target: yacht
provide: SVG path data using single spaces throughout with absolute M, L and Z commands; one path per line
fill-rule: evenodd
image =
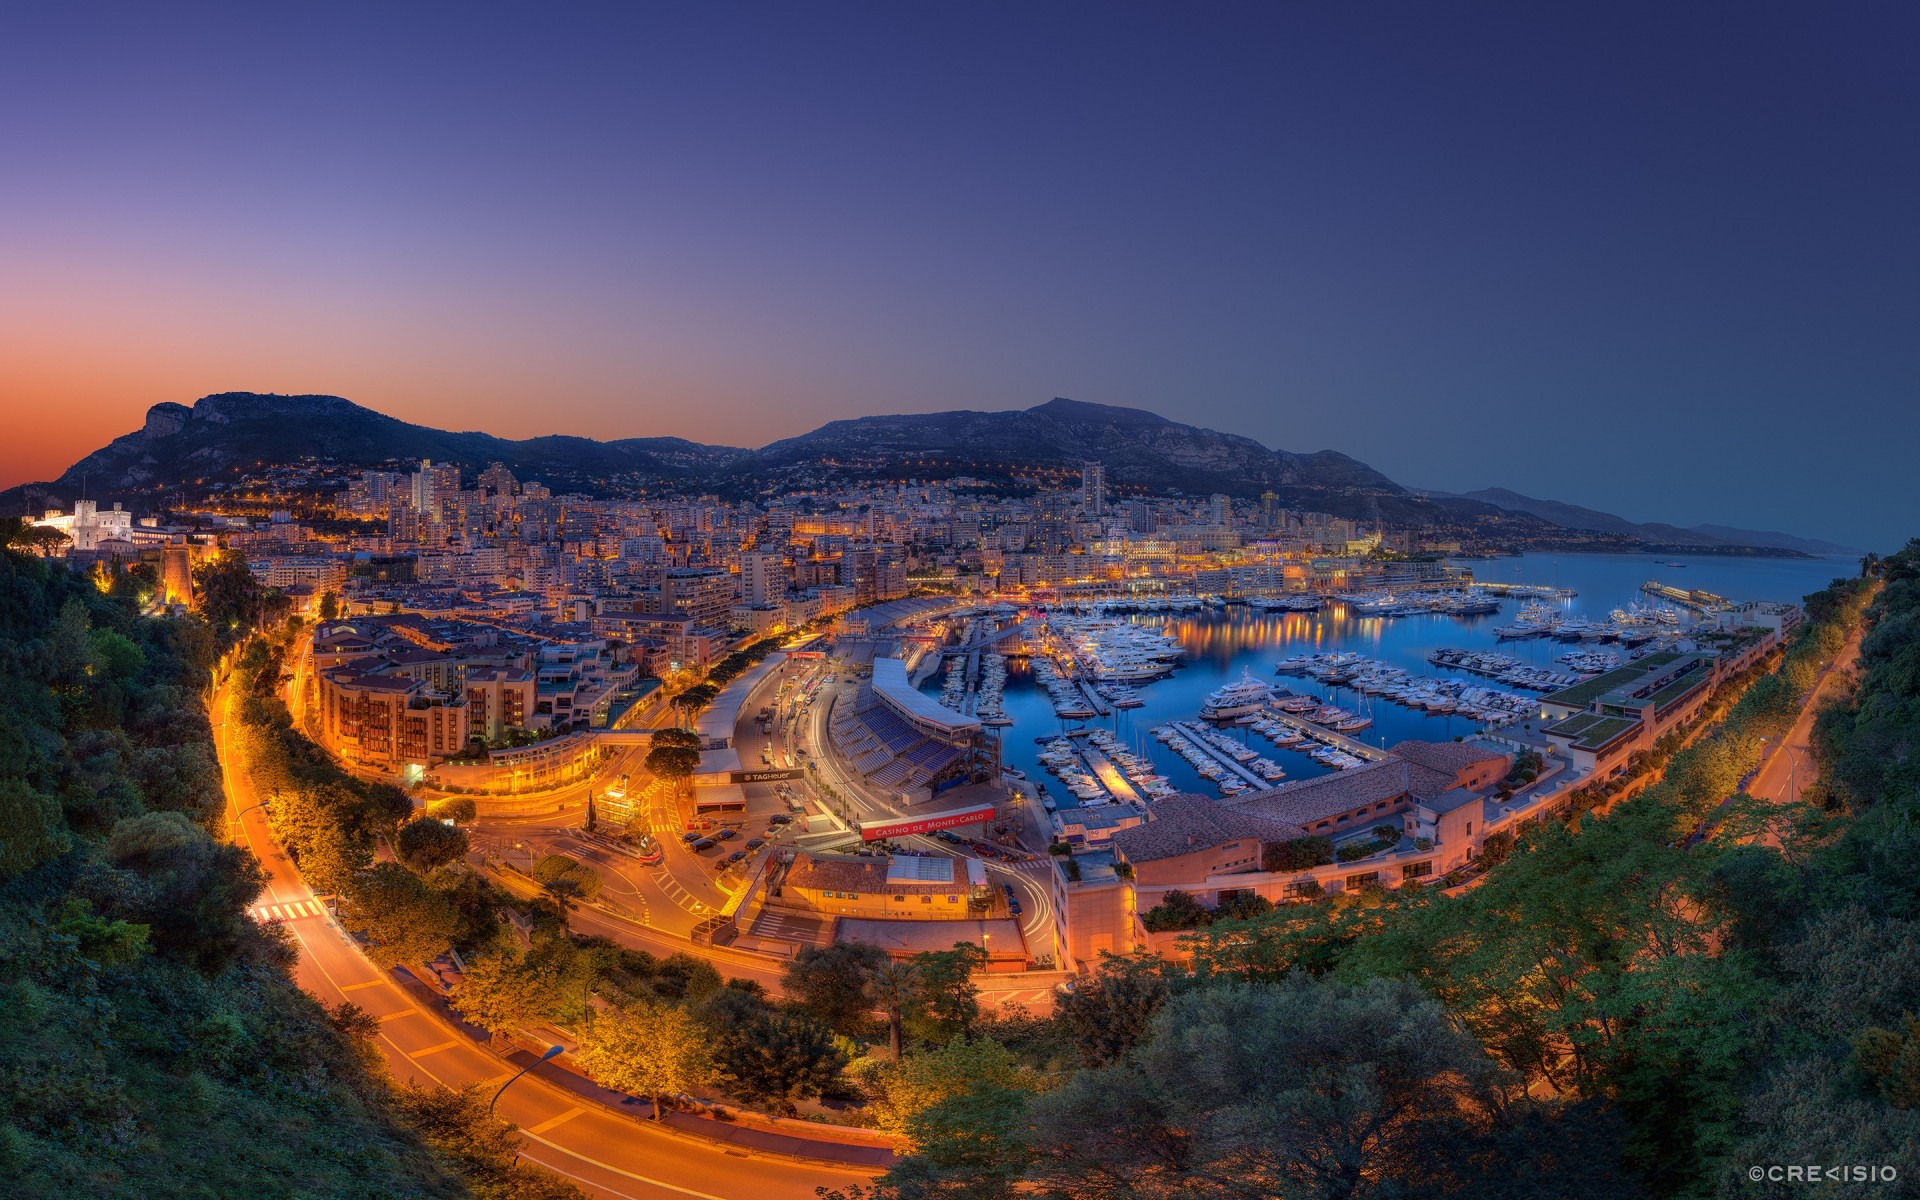
M 1252 679 L 1250 673 L 1243 669 L 1243 678 L 1224 686 L 1210 694 L 1204 702 L 1199 714 L 1203 719 L 1215 721 L 1228 721 L 1258 713 L 1265 709 L 1272 697 L 1272 691 L 1267 685 Z

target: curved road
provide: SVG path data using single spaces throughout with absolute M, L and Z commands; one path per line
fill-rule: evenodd
M 841 1186 L 871 1177 L 870 1173 L 745 1153 L 666 1132 L 648 1122 L 614 1114 L 529 1074 L 500 1097 L 497 1114 L 516 1125 L 526 1144 L 523 1155 L 599 1196 L 645 1200 L 697 1197 L 707 1200 L 808 1200 L 818 1185 Z M 273 841 L 250 779 L 238 763 L 232 737 L 232 687 L 223 681 L 213 700 L 214 730 L 230 814 L 239 813 L 238 836 L 261 861 L 269 880 L 256 908 L 285 923 L 299 952 L 294 974 L 301 988 L 330 1006 L 349 1000 L 378 1017 L 381 1029 L 377 1044 L 395 1078 L 454 1088 L 504 1082 L 512 1068 L 420 1006 L 357 948 L 311 891 L 292 862 Z M 586 910 L 577 923 L 591 933 L 599 919 Z

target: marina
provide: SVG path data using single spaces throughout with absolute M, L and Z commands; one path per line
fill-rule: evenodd
M 1499 612 L 1460 616 L 1431 612 L 1384 619 L 1357 615 L 1333 595 L 1256 597 L 1218 606 L 1190 597 L 982 609 L 965 646 L 985 640 L 974 688 L 975 715 L 1002 711 L 1002 761 L 1047 786 L 1046 798 L 1059 806 L 1123 803 L 1081 753 L 1070 767 L 1090 788 L 1072 791 L 1039 760 L 1053 743 L 1096 747 L 1143 802 L 1169 790 L 1216 794 L 1274 786 L 1254 761 L 1263 758 L 1283 771 L 1282 783 L 1327 774 L 1407 739 L 1439 742 L 1538 721 L 1537 697 L 1600 673 L 1612 654 L 1622 665 L 1655 648 L 1684 646 L 1686 631 L 1701 615 L 1665 597 L 1641 591 L 1650 560 L 1638 555 L 1569 555 L 1474 562 L 1480 594 L 1500 600 Z M 1840 572 L 1831 560 L 1697 558 L 1686 573 L 1712 595 L 1794 601 Z M 1175 721 L 1199 725 L 1254 754 L 1233 771 L 1183 735 L 1171 745 L 1152 732 Z M 1501 639 L 1494 630 L 1515 624 L 1523 609 L 1579 632 L 1583 625 L 1624 632 L 1631 641 L 1537 636 Z M 1250 682 L 1273 698 L 1266 708 L 1202 724 L 1200 715 L 1216 692 Z M 1329 677 L 1275 674 L 1282 661 L 1316 655 L 1341 657 Z M 957 694 L 965 698 L 968 657 L 949 646 L 943 670 L 923 686 L 944 697 L 948 675 L 962 674 Z M 1138 674 L 1129 679 L 1099 677 L 1129 668 Z M 1347 714 L 1338 720 L 1319 715 L 1329 707 Z M 1005 679 L 994 684 L 996 657 Z M 1285 712 L 1290 701 L 1312 707 Z M 1366 722 L 1342 732 L 1341 722 Z

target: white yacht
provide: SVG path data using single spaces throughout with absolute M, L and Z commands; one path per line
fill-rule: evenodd
M 1243 679 L 1230 683 L 1211 693 L 1204 702 L 1199 715 L 1205 720 L 1224 721 L 1258 713 L 1265 709 L 1272 697 L 1272 691 L 1267 685 L 1252 679 L 1250 673 L 1243 669 Z

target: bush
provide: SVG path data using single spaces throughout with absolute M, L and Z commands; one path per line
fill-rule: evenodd
M 602 888 L 602 879 L 598 871 L 567 855 L 553 854 L 542 858 L 535 863 L 532 870 L 533 878 L 544 886 L 552 887 L 556 885 L 567 887 L 582 899 L 593 899 Z
M 1331 839 L 1324 837 L 1303 837 L 1264 846 L 1262 857 L 1262 869 L 1268 871 L 1293 871 L 1331 864 L 1334 860 L 1334 847 Z
M 1212 922 L 1212 914 L 1189 893 L 1176 889 L 1166 893 L 1161 902 L 1142 916 L 1142 923 L 1149 932 L 1164 932 L 1194 929 Z
M 1377 842 L 1349 842 L 1339 847 L 1336 853 L 1336 859 L 1340 862 L 1344 863 L 1356 861 L 1367 857 L 1377 852 L 1380 847 Z
M 1390 845 L 1398 842 L 1402 836 L 1402 830 L 1397 826 L 1384 823 L 1373 827 L 1371 831 L 1377 840 L 1384 841 Z
M 460 824 L 469 823 L 476 819 L 477 809 L 475 801 L 471 798 L 459 797 L 428 802 L 426 810 L 427 815 L 442 820 L 450 820 Z

